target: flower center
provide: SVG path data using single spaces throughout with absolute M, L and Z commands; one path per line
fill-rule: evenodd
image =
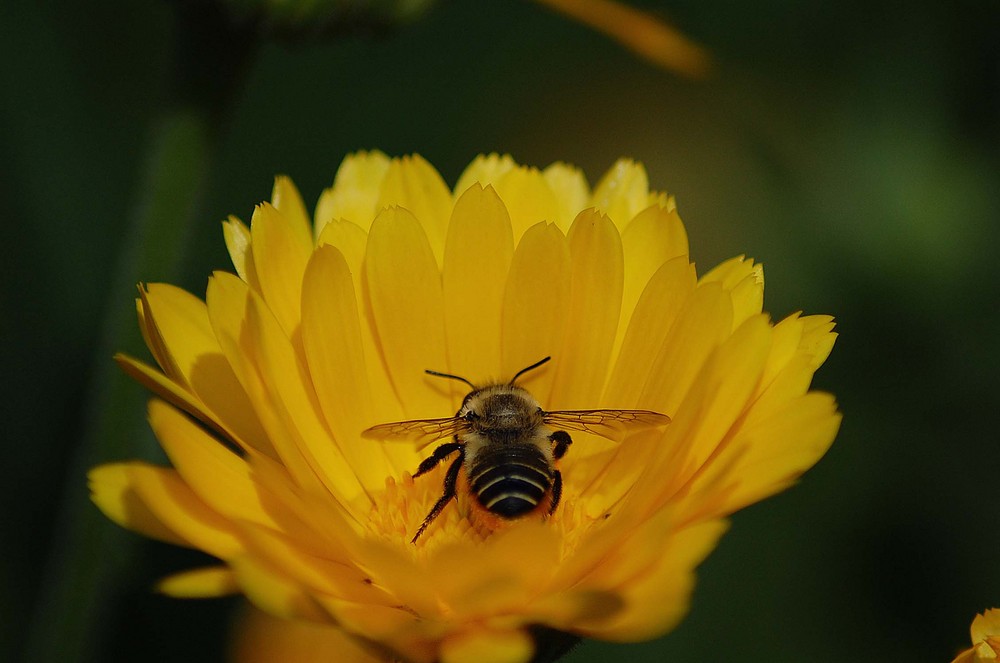
M 386 477 L 384 491 L 373 496 L 374 501 L 367 524 L 370 532 L 374 537 L 406 544 L 410 548 L 410 542 L 435 504 L 444 494 L 445 467 L 441 466 L 415 480 L 409 472 L 404 472 L 400 478 Z M 419 548 L 435 542 L 452 541 L 469 537 L 480 538 L 468 517 L 468 504 L 464 495 L 459 494 L 457 500 L 450 500 L 414 545 Z
M 446 469 L 442 466 L 415 479 L 408 471 L 398 478 L 390 476 L 385 479 L 385 490 L 372 496 L 374 501 L 367 520 L 368 531 L 372 537 L 397 544 L 414 552 L 432 550 L 443 544 L 464 541 L 484 542 L 493 534 L 526 519 L 542 519 L 560 533 L 565 554 L 575 548 L 580 537 L 593 525 L 603 523 L 610 514 L 588 500 L 580 497 L 571 482 L 564 487 L 563 498 L 555 513 L 550 516 L 541 512 L 533 513 L 518 519 L 506 520 L 486 511 L 469 493 L 463 475 L 459 479 L 456 498 L 449 500 L 417 540 L 411 544 L 412 539 L 438 500 L 443 496 Z

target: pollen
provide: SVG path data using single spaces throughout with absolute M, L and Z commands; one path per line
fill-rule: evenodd
M 405 540 L 405 548 L 413 552 L 433 549 L 443 541 L 472 540 L 482 540 L 489 534 L 478 531 L 469 517 L 468 502 L 462 494 L 446 506 L 441 514 L 415 543 L 408 543 L 420 526 L 427 513 L 441 496 L 444 477 L 444 468 L 440 467 L 416 479 L 408 472 L 404 472 L 398 480 L 391 476 L 385 478 L 385 490 L 374 495 L 367 526 L 371 536 L 397 544 Z

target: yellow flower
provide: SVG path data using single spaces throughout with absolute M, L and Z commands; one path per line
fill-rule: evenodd
M 539 633 L 629 642 L 653 638 L 672 628 L 687 610 L 694 569 L 716 544 L 729 513 L 792 485 L 830 446 L 840 421 L 832 395 L 809 391 L 809 383 L 835 342 L 831 317 L 793 315 L 774 325 L 762 311 L 763 269 L 740 256 L 697 278 L 673 198 L 649 190 L 645 169 L 628 159 L 617 162 L 592 191 L 580 170 L 558 162 L 541 171 L 496 155 L 474 159 L 451 192 L 433 167 L 419 156 L 394 159 L 375 151 L 348 157 L 318 202 L 313 224 L 291 180 L 277 177 L 272 200 L 255 208 L 250 228 L 231 217 L 223 228 L 237 275 L 219 271 L 210 278 L 205 302 L 171 285 L 149 284 L 137 301 L 139 322 L 159 369 L 132 357 L 117 357 L 126 371 L 157 394 L 148 407 L 151 425 L 174 467 L 129 462 L 100 466 L 90 473 L 93 500 L 112 519 L 147 536 L 209 552 L 222 564 L 166 578 L 159 589 L 174 596 L 198 597 L 240 592 L 271 615 L 332 625 L 383 654 L 414 662 L 528 661 Z M 479 383 L 502 381 L 549 354 L 553 360 L 517 379 L 548 410 L 590 408 L 646 409 L 671 416 L 670 426 L 633 431 L 617 444 L 579 431 L 558 466 L 565 483 L 555 512 L 517 519 L 494 531 L 476 522 L 474 499 L 462 491 L 414 543 L 410 541 L 443 491 L 447 461 L 416 480 L 410 475 L 431 452 L 405 442 L 376 442 L 360 436 L 370 426 L 403 420 L 454 416 L 468 387 L 424 373 L 427 367 Z
M 962 652 L 951 663 L 984 663 L 1000 660 L 1000 609 L 993 608 L 975 616 L 970 629 L 972 647 Z

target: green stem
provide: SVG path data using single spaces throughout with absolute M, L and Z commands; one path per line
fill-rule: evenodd
M 138 184 L 137 203 L 110 287 L 104 323 L 92 373 L 92 385 L 76 453 L 69 467 L 69 478 L 56 523 L 52 549 L 28 634 L 24 661 L 88 660 L 101 634 L 101 618 L 127 568 L 128 552 L 136 540 L 106 520 L 88 500 L 85 479 L 87 470 L 98 463 L 135 457 L 153 458 L 156 447 L 145 423 L 145 394 L 119 373 L 110 358 L 115 351 L 143 352 L 133 304 L 138 280 L 169 280 L 177 277 L 187 239 L 200 219 L 201 202 L 228 111 L 254 52 L 255 41 L 248 32 L 231 25 L 213 2 L 180 2 L 178 10 L 176 59 L 168 109 L 153 123 L 148 141 L 146 162 Z

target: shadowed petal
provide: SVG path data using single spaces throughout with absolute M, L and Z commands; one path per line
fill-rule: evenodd
M 450 224 L 444 262 L 443 283 L 446 334 L 448 345 L 448 371 L 467 377 L 476 383 L 484 383 L 488 378 L 501 379 L 501 317 L 504 289 L 514 252 L 511 224 L 503 203 L 492 188 L 473 185 L 457 200 Z
M 442 263 L 448 221 L 452 203 L 451 193 L 436 169 L 419 155 L 414 155 L 392 160 L 383 182 L 376 209 L 380 210 L 390 206 L 398 206 L 406 209 L 416 218 L 423 229 L 438 266 Z
M 572 332 L 567 334 L 563 345 L 556 354 L 559 364 L 548 408 L 553 409 L 583 408 L 598 401 L 607 378 L 610 355 L 619 322 L 623 282 L 623 257 L 620 237 L 617 229 L 610 219 L 595 210 L 586 210 L 578 216 L 567 238 L 571 259 L 571 287 L 567 326 Z
M 230 660 L 234 663 L 310 663 L 316 661 L 324 661 L 340 663 L 387 663 L 389 659 L 366 649 L 355 639 L 346 634 L 342 629 L 330 625 L 278 618 L 253 608 L 242 618 L 235 635 Z
M 598 183 L 591 196 L 591 204 L 607 214 L 620 230 L 624 230 L 638 213 L 650 205 L 650 195 L 646 170 L 642 164 L 629 159 L 619 159 L 607 172 Z
M 538 223 L 526 232 L 516 248 L 505 288 L 502 318 L 502 375 L 507 377 L 549 355 L 562 347 L 570 301 L 571 265 L 569 249 L 565 238 L 555 225 Z M 544 404 L 549 395 L 554 374 L 550 366 L 524 375 L 520 383 L 528 387 Z
M 526 230 L 540 222 L 554 223 L 565 232 L 572 220 L 572 216 L 564 216 L 558 199 L 539 169 L 523 166 L 518 166 L 507 170 L 493 185 L 509 212 L 515 242 L 519 242 Z
M 561 162 L 555 162 L 544 169 L 542 175 L 559 202 L 560 210 L 558 220 L 561 228 L 566 231 L 577 213 L 586 207 L 591 194 L 589 185 L 583 172 L 577 167 Z
M 454 197 L 459 197 L 473 184 L 478 183 L 484 188 L 490 185 L 494 185 L 505 173 L 518 166 L 513 158 L 506 154 L 502 155 L 492 153 L 488 155 L 479 155 L 469 164 L 460 176 L 454 189 Z
M 365 231 L 369 228 L 379 208 L 378 202 L 382 186 L 389 168 L 390 159 L 383 153 L 377 150 L 367 152 L 363 151 L 346 156 L 338 170 L 332 187 L 324 190 L 316 206 L 314 230 L 316 237 L 320 237 L 328 223 L 335 220 L 344 220 L 352 222 Z
M 733 328 L 735 329 L 751 316 L 761 313 L 763 305 L 763 295 L 764 287 L 763 266 L 741 256 L 729 260 L 721 264 L 702 277 L 700 282 L 705 283 L 716 282 L 721 284 L 725 290 L 730 291 L 733 302 Z
M 444 309 L 440 272 L 423 229 L 411 213 L 401 207 L 384 209 L 373 224 L 369 236 L 365 265 L 367 290 L 382 356 L 388 368 L 398 398 L 407 416 L 416 417 L 447 416 L 449 412 L 437 394 L 448 389 L 423 372 L 427 368 L 447 365 L 444 328 Z
M 314 253 L 306 272 L 303 290 L 302 321 L 302 341 L 309 370 L 326 423 L 343 454 L 368 491 L 381 488 L 386 477 L 395 473 L 380 445 L 358 439 L 362 430 L 377 422 L 368 382 L 368 362 L 378 362 L 378 358 L 368 358 L 363 346 L 361 326 L 352 276 L 343 255 L 335 247 L 327 245 L 320 248 Z
M 255 209 L 251 225 L 251 232 L 254 267 L 260 282 L 260 292 L 287 335 L 292 335 L 300 322 L 300 310 L 302 278 L 312 247 L 311 240 L 296 231 L 296 224 L 267 203 L 263 203 Z
M 88 476 L 93 500 L 109 518 L 122 525 L 159 539 L 189 547 L 196 547 L 225 560 L 238 554 L 243 549 L 230 523 L 203 503 L 180 478 L 176 471 L 137 462 L 101 466 L 92 470 Z
M 162 579 L 156 584 L 156 590 L 164 594 L 177 598 L 211 598 L 233 594 L 240 591 L 234 575 L 229 566 L 214 566 L 177 573 Z
M 521 630 L 490 630 L 483 629 L 468 631 L 445 640 L 442 646 L 441 663 L 525 663 L 529 661 L 534 651 L 534 645 L 529 636 Z

